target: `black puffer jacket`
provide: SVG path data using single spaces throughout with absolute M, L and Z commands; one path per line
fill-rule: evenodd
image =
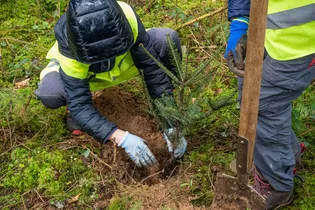
M 114 61 L 116 57 L 130 50 L 134 63 L 138 69 L 143 69 L 146 84 L 150 93 L 151 97 L 159 97 L 164 93 L 172 94 L 172 86 L 169 77 L 157 66 L 153 60 L 148 57 L 139 45 L 142 43 L 151 54 L 158 59 L 158 55 L 148 34 L 138 16 L 138 36 L 135 44 L 133 41 L 133 35 L 129 23 L 116 0 L 71 0 L 69 4 L 69 8 L 66 14 L 62 16 L 55 26 L 55 34 L 58 44 L 60 53 L 68 58 L 75 59 L 81 62 L 92 64 L 89 70 L 96 73 L 111 70 Z M 80 79 L 69 76 L 61 69 L 60 72 L 62 78 L 65 83 L 65 88 L 68 96 L 67 101 L 69 110 L 74 120 L 82 126 L 82 130 L 103 143 L 108 139 L 117 128 L 115 124 L 107 120 L 97 111 L 92 102 L 92 98 L 89 87 L 88 79 Z

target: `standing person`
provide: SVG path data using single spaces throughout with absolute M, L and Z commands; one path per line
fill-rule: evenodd
M 310 84 L 315 75 L 315 0 L 305 0 L 297 1 L 291 0 L 283 1 L 269 0 L 265 44 L 265 51 L 261 87 L 259 110 L 254 158 L 254 188 L 261 194 L 266 197 L 266 209 L 278 209 L 291 203 L 294 197 L 293 190 L 294 166 L 300 162 L 301 155 L 305 148 L 303 144 L 299 142 L 292 128 L 291 119 L 292 103 Z M 230 34 L 227 47 L 225 54 L 229 69 L 238 76 L 239 100 L 241 99 L 245 60 L 246 56 L 246 36 L 249 20 L 250 0 L 228 0 L 228 18 L 231 22 L 230 27 Z
M 151 166 L 155 163 L 156 159 L 142 138 L 120 129 L 113 123 L 104 118 L 93 105 L 91 91 L 100 90 L 127 81 L 136 75 L 139 69 L 143 70 L 145 83 L 152 98 L 159 98 L 163 94 L 172 95 L 172 85 L 170 79 L 144 51 L 141 46 L 142 45 L 156 58 L 170 69 L 174 68 L 171 63 L 167 51 L 166 33 L 170 34 L 180 54 L 181 52 L 180 39 L 175 31 L 165 28 L 156 28 L 146 31 L 140 19 L 134 10 L 126 3 L 114 0 L 70 0 L 69 6 L 66 12 L 59 20 L 54 29 L 56 42 L 47 55 L 50 62 L 40 75 L 41 80 L 35 94 L 47 108 L 55 109 L 67 105 L 69 112 L 67 123 L 69 129 L 75 134 L 79 134 L 82 130 L 102 143 L 106 143 L 109 138 L 113 140 L 124 149 L 137 166 Z M 174 151 L 174 156 L 178 158 L 182 157 L 186 149 L 187 143 L 183 137 L 181 142 Z M 173 132 L 171 128 L 163 132 L 169 134 Z

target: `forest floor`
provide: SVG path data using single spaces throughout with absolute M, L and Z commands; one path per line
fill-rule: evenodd
M 93 101 L 98 110 L 108 119 L 116 123 L 119 127 L 145 139 L 158 160 L 158 164 L 149 169 L 137 168 L 124 151 L 111 142 L 102 145 L 86 134 L 79 136 L 71 136 L 64 123 L 66 112 L 65 107 L 55 110 L 46 109 L 35 97 L 33 93 L 37 86 L 40 71 L 47 65 L 46 54 L 54 42 L 53 26 L 65 9 L 67 0 L 32 0 L 28 1 L 3 1 L 0 10 L 0 89 L 0 209 L 109 209 L 113 210 L 134 209 L 164 209 L 209 209 L 213 199 L 216 175 L 221 172 L 233 174 L 228 165 L 235 157 L 239 116 L 239 108 L 237 103 L 225 107 L 192 125 L 187 136 L 188 148 L 184 157 L 169 168 L 164 167 L 170 157 L 156 120 L 148 112 L 148 106 L 140 78 L 137 77 L 124 84 L 93 93 Z M 199 64 L 210 60 L 210 64 L 205 71 L 212 73 L 213 78 L 206 88 L 202 90 L 204 96 L 215 98 L 222 94 L 234 91 L 237 87 L 237 78 L 227 69 L 223 56 L 229 31 L 229 25 L 227 18 L 226 1 L 215 1 L 159 0 L 153 1 L 131 0 L 127 2 L 135 7 L 146 28 L 165 27 L 176 29 L 179 33 L 187 55 L 184 61 L 192 71 Z M 292 126 L 300 140 L 306 143 L 307 149 L 303 159 L 303 168 L 298 172 L 305 182 L 296 181 L 296 199 L 288 209 L 293 210 L 308 210 L 315 209 L 315 152 L 314 130 L 315 104 L 314 86 L 310 86 L 298 100 L 293 102 Z M 211 16 L 181 28 L 184 23 L 208 13 L 214 13 Z

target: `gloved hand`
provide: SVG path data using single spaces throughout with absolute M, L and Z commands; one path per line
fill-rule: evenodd
M 174 156 L 176 158 L 181 158 L 184 154 L 186 150 L 187 146 L 187 142 L 185 138 L 182 136 L 176 148 L 175 147 Z M 168 150 L 171 154 L 173 151 L 173 146 L 169 138 L 170 136 L 174 135 L 175 130 L 172 128 L 170 128 L 165 131 L 164 130 L 163 136 L 166 142 L 168 147 Z
M 244 77 L 245 64 L 246 52 L 247 40 L 247 36 L 245 33 L 240 39 L 237 44 L 235 48 L 236 49 L 234 53 L 233 54 L 231 50 L 228 54 L 227 59 L 228 68 L 235 74 L 240 77 Z
M 157 161 L 155 157 L 146 144 L 145 144 L 143 139 L 135 135 L 133 135 L 128 132 L 126 132 L 124 139 L 117 145 L 121 147 L 126 151 L 126 152 L 129 156 L 135 163 L 138 167 L 146 167 L 153 166 Z
M 229 51 L 230 53 L 231 51 L 234 55 L 236 49 L 235 49 L 237 44 L 242 36 L 247 33 L 249 19 L 246 17 L 241 17 L 237 18 L 234 18 L 231 23 L 230 26 L 230 34 L 229 39 L 227 45 L 226 51 L 224 55 L 225 58 L 227 59 Z

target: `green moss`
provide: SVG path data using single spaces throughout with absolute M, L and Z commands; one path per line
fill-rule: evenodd
M 11 161 L 5 169 L 1 171 L 1 176 L 5 176 L 0 184 L 0 188 L 11 189 L 14 193 L 10 196 L 14 201 L 20 195 L 33 189 L 35 189 L 40 192 L 45 196 L 52 196 L 60 198 L 58 199 L 63 199 L 80 194 L 80 199 L 86 201 L 91 201 L 91 196 L 96 189 L 93 183 L 94 179 L 94 175 L 91 169 L 84 165 L 79 155 L 75 155 L 65 151 L 61 152 L 57 150 L 51 151 L 46 151 L 48 150 L 38 148 L 31 151 L 24 148 L 15 148 L 10 155 Z
M 141 202 L 134 200 L 130 197 L 122 196 L 124 197 L 118 197 L 114 196 L 111 200 L 108 209 L 111 210 L 123 210 L 127 209 L 132 210 L 138 210 L 142 209 L 142 207 Z

